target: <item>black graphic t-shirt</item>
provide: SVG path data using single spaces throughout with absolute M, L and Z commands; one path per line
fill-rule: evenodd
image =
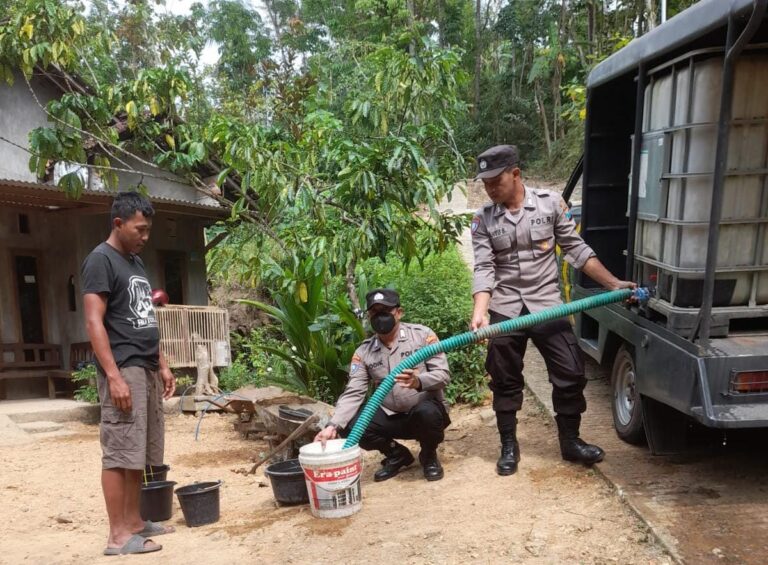
M 147 278 L 143 263 L 137 255 L 126 257 L 105 242 L 97 246 L 86 258 L 82 267 L 82 294 L 107 294 L 107 308 L 104 321 L 115 362 L 119 368 L 136 366 L 157 369 L 159 362 L 159 331 L 151 296 L 151 287 Z

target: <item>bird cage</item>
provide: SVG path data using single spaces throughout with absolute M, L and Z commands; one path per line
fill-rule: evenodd
M 206 347 L 212 364 L 217 367 L 229 366 L 231 362 L 231 354 L 229 338 L 229 318 L 227 309 L 204 306 L 169 305 L 155 309 L 159 325 L 161 348 L 170 368 L 196 367 L 196 347 L 201 344 Z

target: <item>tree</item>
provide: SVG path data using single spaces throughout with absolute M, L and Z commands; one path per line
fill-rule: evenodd
M 136 58 L 123 57 L 125 43 L 139 36 L 127 33 L 123 40 L 90 42 L 92 21 L 86 21 L 72 5 L 35 0 L 14 3 L 13 17 L 0 27 L 0 37 L 14 49 L 3 50 L 3 65 L 20 67 L 27 78 L 34 72 L 50 72 L 52 63 L 71 78 L 64 86 L 71 91 L 46 107 L 53 125 L 35 130 L 31 136 L 32 168 L 41 173 L 48 161 L 67 160 L 108 173 L 112 167 L 125 166 L 128 154 L 155 168 L 160 175 L 165 169 L 183 176 L 200 191 L 213 195 L 199 177 L 219 168 L 219 182 L 230 188 L 217 198 L 232 211 L 233 223 L 248 222 L 288 258 L 327 256 L 330 273 L 353 273 L 358 260 L 394 252 L 407 262 L 443 248 L 456 239 L 465 219 L 437 213 L 436 204 L 463 175 L 463 158 L 454 140 L 454 123 L 464 107 L 458 97 L 463 78 L 457 54 L 428 40 L 408 39 L 418 45 L 416 53 L 408 54 L 397 41 L 377 44 L 348 42 L 312 56 L 298 71 L 290 61 L 261 60 L 254 70 L 251 98 L 263 110 L 254 121 L 253 113 L 229 112 L 226 105 L 215 107 L 196 86 L 199 82 L 185 56 L 190 46 L 166 37 L 151 44 L 160 49 L 161 57 L 143 59 L 141 69 L 134 66 Z M 223 89 L 234 89 L 241 79 L 237 65 L 254 66 L 262 37 L 254 32 L 251 44 L 224 43 L 231 56 L 221 62 L 216 74 Z M 210 30 L 213 34 L 245 8 L 237 3 L 216 1 Z M 76 175 L 67 178 L 62 187 L 75 197 L 83 188 Z M 145 18 L 144 40 L 161 37 L 150 18 Z M 107 62 L 91 64 L 77 55 L 83 51 Z M 120 28 L 122 10 L 105 19 Z M 280 35 L 288 46 L 292 29 L 304 32 L 295 25 Z M 196 120 L 206 106 L 206 123 Z M 290 5 L 282 5 L 284 17 Z

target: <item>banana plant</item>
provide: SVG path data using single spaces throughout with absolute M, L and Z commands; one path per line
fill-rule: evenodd
M 284 348 L 261 346 L 262 349 L 287 361 L 293 370 L 293 377 L 285 384 L 290 388 L 322 400 L 333 401 L 339 396 L 347 382 L 349 363 L 356 347 L 365 337 L 365 330 L 344 295 L 328 298 L 326 285 L 327 269 L 323 259 L 310 259 L 302 262 L 296 272 L 294 284 L 287 285 L 273 295 L 274 305 L 259 301 L 243 299 L 238 301 L 252 306 L 264 312 L 279 324 L 286 341 Z

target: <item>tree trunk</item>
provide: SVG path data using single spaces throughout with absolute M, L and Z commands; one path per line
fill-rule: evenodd
M 473 104 L 472 114 L 474 118 L 478 118 L 480 101 L 480 76 L 482 68 L 482 26 L 481 15 L 482 9 L 481 0 L 476 0 L 475 17 L 475 61 L 474 70 L 473 93 Z
M 543 127 L 548 158 L 550 157 L 552 152 L 549 127 L 547 116 L 545 107 L 539 93 L 539 84 L 537 80 L 534 83 L 534 93 L 535 101 L 538 107 Z
M 640 37 L 644 34 L 645 26 L 645 0 L 636 0 L 635 6 L 636 12 L 637 24 L 636 37 Z
M 653 0 L 646 0 L 647 10 L 647 18 L 646 16 L 647 30 L 649 31 L 655 28 L 657 24 L 657 11 L 656 2 Z
M 356 260 L 353 258 L 347 266 L 345 278 L 345 282 L 348 295 L 354 311 L 358 312 L 361 308 L 357 292 L 355 277 L 356 264 Z
M 562 0 L 560 16 L 558 24 L 558 52 L 555 59 L 552 80 L 553 117 L 552 140 L 554 141 L 563 136 L 561 131 L 560 122 L 560 117 L 562 102 L 561 87 L 564 63 L 563 47 L 567 37 L 566 12 L 567 14 L 567 0 Z
M 415 7 L 414 0 L 407 0 L 406 2 L 408 13 L 409 30 L 413 35 L 415 24 Z M 409 53 L 413 58 L 416 54 L 416 46 L 415 41 L 412 36 L 409 46 Z
M 595 45 L 595 15 L 596 9 L 594 0 L 589 0 L 587 3 L 587 30 L 588 52 L 591 56 L 596 52 Z
M 438 37 L 439 45 L 444 48 L 447 46 L 447 40 L 445 32 L 445 24 L 446 26 L 445 17 L 445 0 L 438 0 L 437 3 L 438 33 Z

